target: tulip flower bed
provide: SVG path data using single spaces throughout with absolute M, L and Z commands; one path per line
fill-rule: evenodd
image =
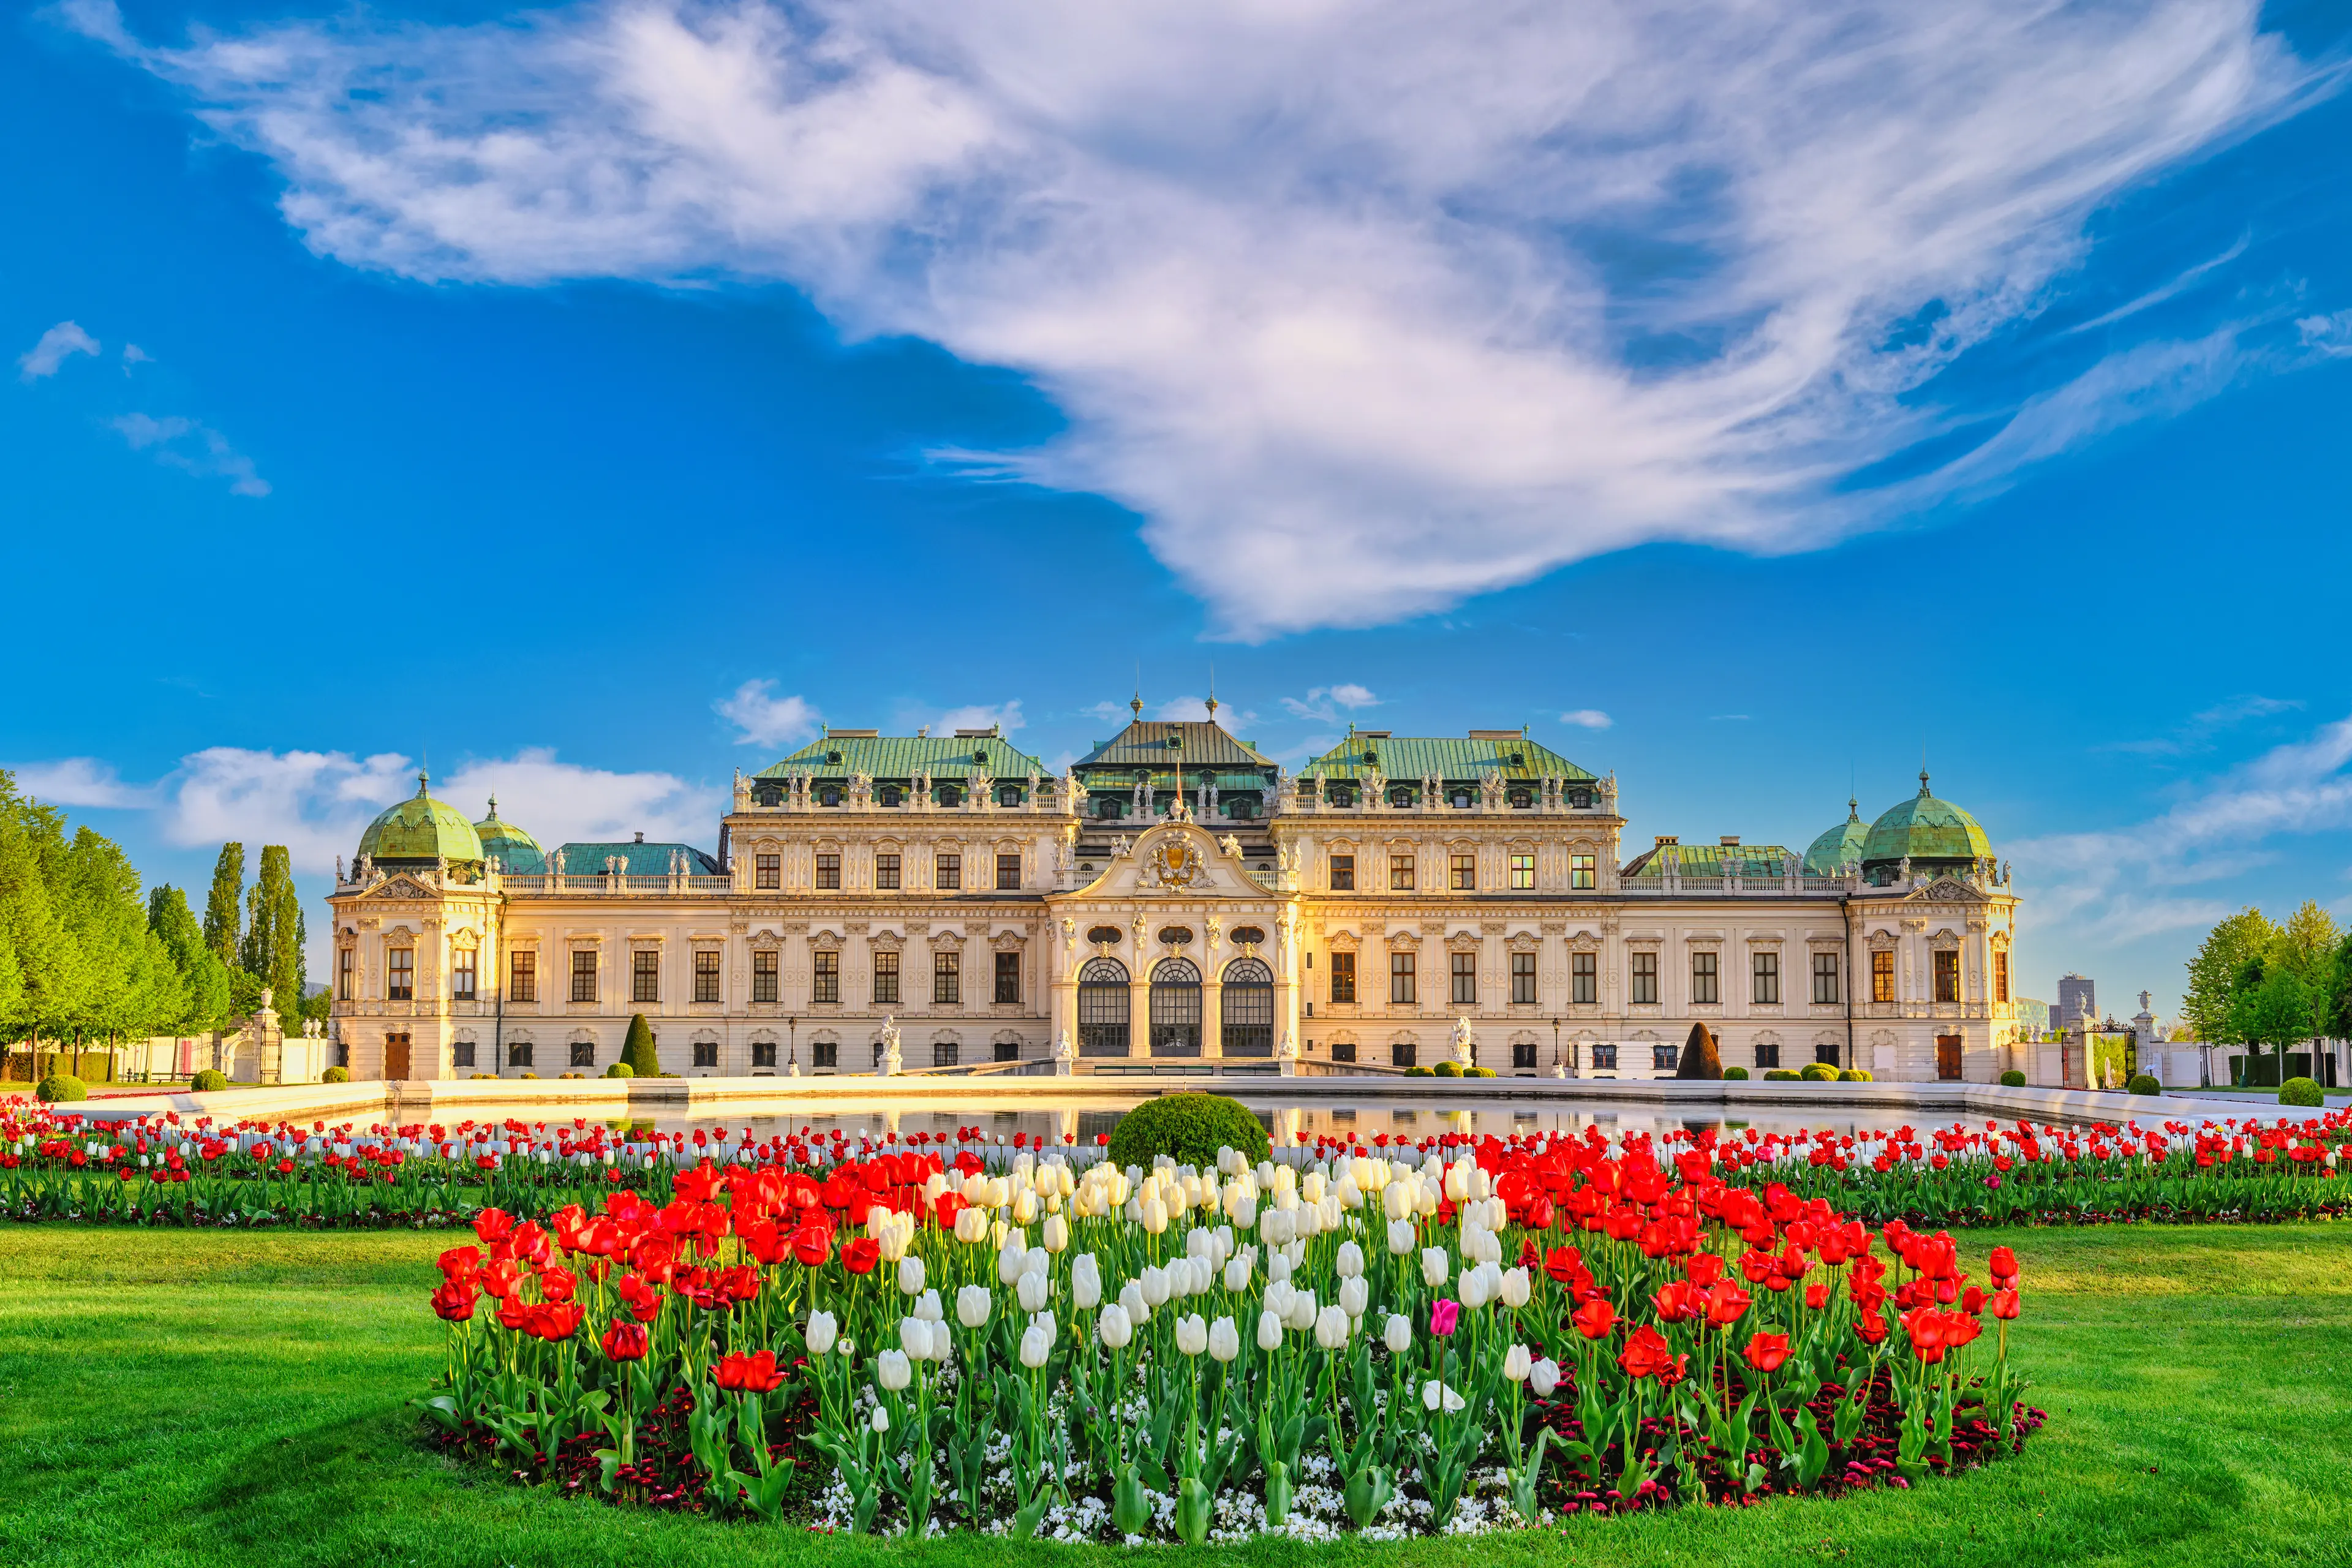
M 493 1209 L 475 1217 L 476 1242 L 445 1251 L 432 1307 L 450 1326 L 446 1373 L 423 1407 L 436 1440 L 529 1479 L 617 1500 L 916 1538 L 941 1530 L 1106 1542 L 1478 1532 L 1565 1515 L 1908 1486 L 2012 1453 L 2041 1423 L 2006 1360 L 2007 1322 L 2020 1313 L 2016 1259 L 1996 1248 L 1979 1285 L 1949 1237 L 1864 1225 L 1780 1184 L 1729 1185 L 1711 1150 L 1615 1149 L 1594 1136 L 1251 1165 L 1226 1150 L 1213 1169 L 1121 1170 L 1049 1149 L 992 1163 L 974 1149 L 865 1152 L 826 1167 L 711 1162 L 672 1172 L 664 1204 L 622 1189 L 532 1223 Z
M 593 1209 L 616 1190 L 667 1203 L 675 1172 L 709 1161 L 729 1167 L 785 1165 L 818 1175 L 877 1149 L 978 1151 L 998 1163 L 1038 1146 L 989 1141 L 976 1129 L 869 1142 L 841 1134 L 758 1137 L 724 1127 L 661 1133 L 577 1121 L 401 1126 L 183 1120 L 172 1114 L 110 1125 L 23 1101 L 0 1101 L 0 1213 L 17 1219 L 184 1226 L 460 1226 L 485 1206 L 542 1219 L 569 1205 Z M 1987 1122 L 1980 1131 L 1668 1133 L 1658 1142 L 1670 1152 L 1708 1151 L 1722 1179 L 1759 1190 L 1772 1181 L 1874 1225 L 1898 1218 L 1916 1227 L 2046 1223 L 2275 1221 L 2352 1213 L 2337 1171 L 2352 1132 L 2352 1112 L 2339 1110 L 2309 1119 L 2066 1128 Z M 1330 1140 L 1276 1152 L 1283 1162 L 1464 1146 L 1465 1135 L 1449 1134 L 1412 1144 Z M 1062 1156 L 1079 1165 L 1098 1156 L 1097 1149 L 1067 1147 Z

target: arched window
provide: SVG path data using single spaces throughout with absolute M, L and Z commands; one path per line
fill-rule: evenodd
M 1271 1057 L 1274 1047 L 1275 1005 L 1274 977 L 1271 969 L 1258 958 L 1242 957 L 1229 963 L 1223 972 L 1221 997 L 1221 1047 L 1227 1057 Z
M 1189 960 L 1172 957 L 1161 960 L 1151 971 L 1150 1005 L 1150 1053 L 1153 1057 L 1196 1058 L 1202 1054 L 1201 1023 L 1202 1019 L 1201 974 Z
M 1099 957 L 1088 962 L 1080 971 L 1078 989 L 1079 1055 L 1087 1057 L 1125 1057 L 1130 1054 L 1129 973 L 1118 960 Z

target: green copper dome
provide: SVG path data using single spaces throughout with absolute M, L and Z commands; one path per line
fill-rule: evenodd
M 420 772 L 418 794 L 384 811 L 364 830 L 357 853 L 379 863 L 404 861 L 425 862 L 445 858 L 452 862 L 480 862 L 484 848 L 475 828 L 456 807 L 432 798 L 427 792 L 429 777 Z
M 1988 835 L 1967 811 L 1933 796 L 1928 788 L 1928 776 L 1923 768 L 1919 795 L 1885 812 L 1872 824 L 1861 855 L 1866 868 L 1894 867 L 1908 857 L 1918 869 L 1939 868 L 1918 864 L 1924 862 L 1968 863 L 1993 856 Z
M 507 872 L 520 874 L 541 874 L 545 868 L 544 851 L 536 839 L 525 830 L 499 818 L 495 795 L 488 800 L 488 816 L 473 826 L 486 858 L 497 859 Z
M 1811 844 L 1804 856 L 1804 869 L 1809 875 L 1835 876 L 1847 864 L 1859 862 L 1864 857 L 1864 847 L 1871 828 L 1858 817 L 1858 799 L 1850 797 L 1848 819 L 1821 834 Z

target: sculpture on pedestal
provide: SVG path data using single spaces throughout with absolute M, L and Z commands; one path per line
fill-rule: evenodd
M 877 1076 L 898 1076 L 902 1069 L 899 1030 L 895 1021 L 895 1015 L 886 1016 L 880 1030 L 880 1050 L 877 1056 L 876 1070 Z
M 1475 1033 L 1471 1021 L 1467 1016 L 1458 1017 L 1451 1034 L 1450 1047 L 1453 1059 L 1457 1066 L 1465 1067 L 1473 1065 Z

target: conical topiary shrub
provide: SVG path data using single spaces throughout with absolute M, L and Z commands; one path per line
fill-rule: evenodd
M 650 1078 L 659 1076 L 660 1068 L 654 1035 L 645 1015 L 637 1013 L 631 1018 L 620 1059 L 630 1067 L 635 1077 Z
M 1694 1024 L 1681 1054 L 1675 1077 L 1684 1079 L 1722 1079 L 1724 1073 L 1717 1042 L 1705 1023 L 1701 1021 Z

